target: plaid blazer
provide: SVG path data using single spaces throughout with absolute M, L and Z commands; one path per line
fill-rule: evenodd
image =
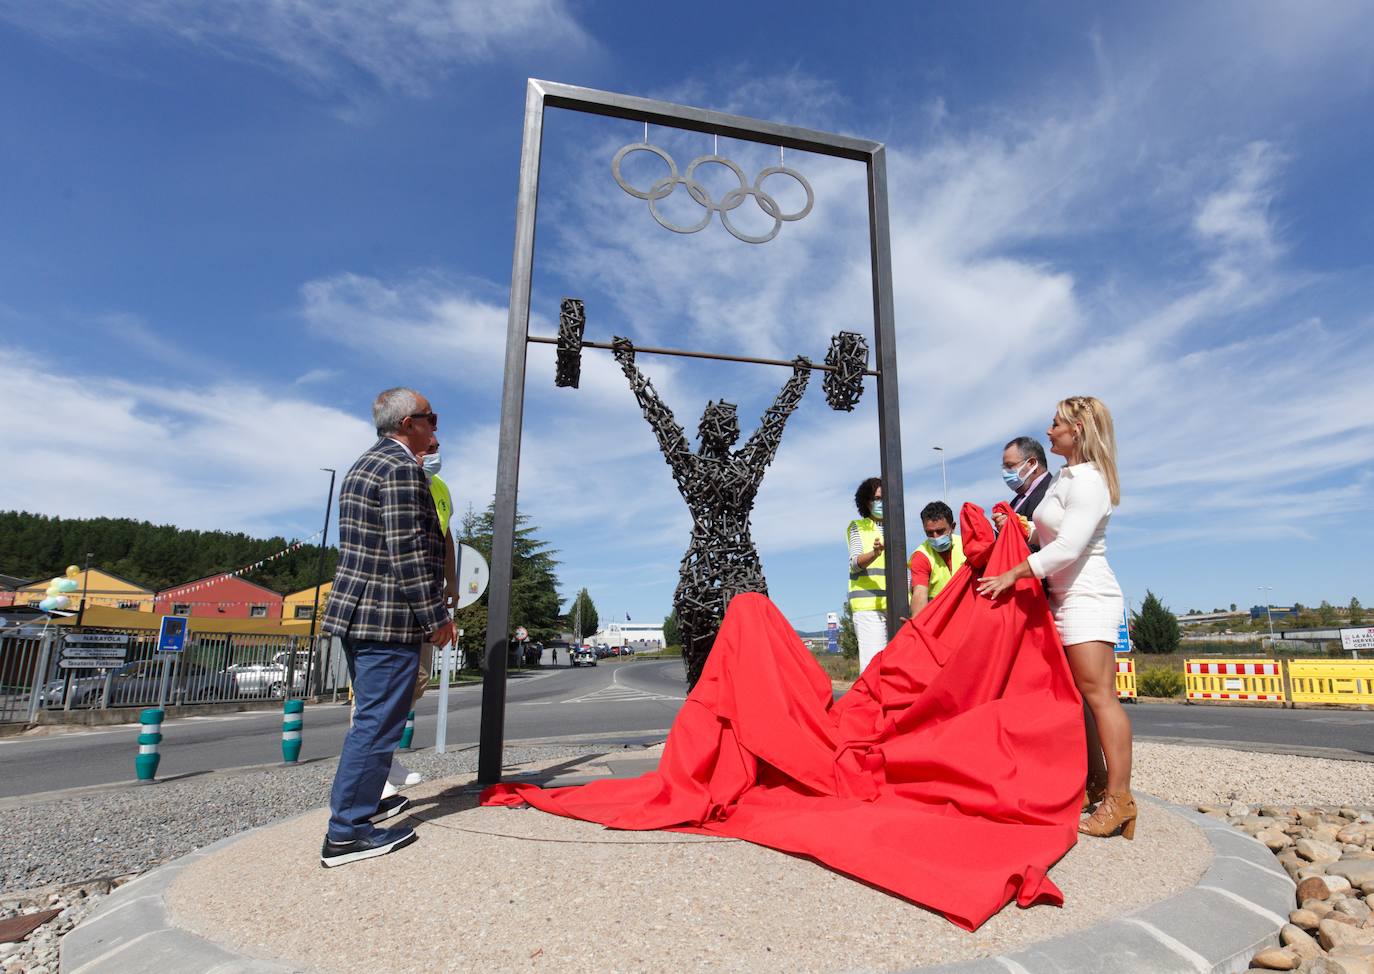
M 450 618 L 444 606 L 444 544 L 433 499 L 423 470 L 400 443 L 384 436 L 357 460 L 343 480 L 339 501 L 340 557 L 321 627 L 327 633 L 356 640 L 416 643 Z

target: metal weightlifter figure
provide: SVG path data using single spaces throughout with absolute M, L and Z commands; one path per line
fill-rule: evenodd
M 625 373 L 693 518 L 692 538 L 682 561 L 674 601 L 681 629 L 689 690 L 699 679 L 729 601 L 742 592 L 767 593 L 767 584 L 750 531 L 750 515 L 763 475 L 777 452 L 787 418 L 795 411 L 808 385 L 812 364 L 802 355 L 793 360 L 793 373 L 762 418 L 760 426 L 740 450 L 731 451 L 740 434 L 735 404 L 712 401 L 705 408 L 699 426 L 700 449 L 694 454 L 683 429 L 636 364 L 634 348 L 628 339 L 615 337 L 612 352 Z

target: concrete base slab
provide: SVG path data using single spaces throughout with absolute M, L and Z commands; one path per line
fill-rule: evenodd
M 971 934 L 935 915 L 803 859 L 729 839 L 658 832 L 618 832 L 532 810 L 478 807 L 471 781 L 449 780 L 411 789 L 419 843 L 399 853 L 329 871 L 317 864 L 327 812 L 319 809 L 211 847 L 127 886 L 66 940 L 62 970 L 150 970 L 167 949 L 177 950 L 177 971 L 460 971 L 473 970 L 642 971 L 720 970 L 837 971 L 962 970 L 1011 971 L 1239 971 L 1257 948 L 1274 942 L 1293 894 L 1291 883 L 1263 846 L 1213 820 L 1161 804 L 1145 805 L 1136 840 L 1083 840 L 1050 873 L 1067 894 L 1065 908 L 1008 908 Z M 553 762 L 530 778 L 567 783 L 643 771 L 643 752 L 618 760 L 613 754 L 575 767 Z

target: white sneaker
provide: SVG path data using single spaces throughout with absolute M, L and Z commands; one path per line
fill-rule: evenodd
M 388 783 L 397 787 L 408 787 L 418 784 L 424 780 L 420 774 L 409 770 L 399 759 L 393 757 L 388 774 Z

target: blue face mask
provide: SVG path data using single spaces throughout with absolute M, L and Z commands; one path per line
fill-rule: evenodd
M 425 475 L 432 476 L 440 472 L 442 464 L 441 456 L 438 452 L 421 457 Z
M 949 550 L 952 545 L 952 534 L 927 539 L 932 548 L 938 552 L 942 553 Z
M 883 504 L 881 500 L 875 500 L 871 506 L 871 517 L 875 520 L 882 520 L 883 516 Z
M 1002 468 L 1002 476 L 1004 481 L 1008 487 L 1014 490 L 1019 490 L 1025 485 L 1025 481 L 1020 472 L 1030 461 L 1027 460 L 1017 467 L 1012 469 Z

